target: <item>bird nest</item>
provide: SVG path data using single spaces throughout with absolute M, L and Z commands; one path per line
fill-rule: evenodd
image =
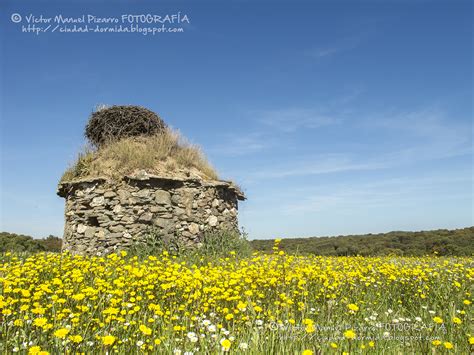
M 163 120 L 155 113 L 145 108 L 138 106 L 110 106 L 112 107 L 102 108 L 92 113 L 87 124 L 85 131 L 85 135 L 92 145 L 99 147 L 104 145 L 110 142 L 117 141 L 124 138 L 140 136 L 151 136 L 163 132 L 167 126 Z

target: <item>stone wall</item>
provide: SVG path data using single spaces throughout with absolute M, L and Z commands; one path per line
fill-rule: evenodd
M 118 248 L 126 248 L 138 241 L 153 226 L 166 241 L 173 239 L 185 245 L 198 245 L 204 232 L 216 230 L 238 230 L 237 216 L 238 200 L 245 200 L 243 195 L 231 182 L 219 181 L 208 182 L 197 179 L 180 179 L 148 175 L 142 176 L 127 176 L 120 182 L 113 183 L 102 178 L 87 179 L 59 184 L 58 195 L 66 198 L 65 219 L 65 227 L 62 247 L 75 253 L 88 254 L 108 252 Z

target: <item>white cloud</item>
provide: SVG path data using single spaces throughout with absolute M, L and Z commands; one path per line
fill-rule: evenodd
M 262 132 L 255 132 L 248 134 L 246 133 L 229 135 L 225 136 L 225 143 L 221 144 L 209 149 L 208 151 L 213 154 L 229 156 L 233 157 L 245 155 L 255 153 L 269 148 L 273 145 L 273 141 L 270 137 L 266 137 Z
M 331 56 L 354 49 L 361 43 L 362 37 L 361 36 L 357 37 L 350 37 L 342 39 L 328 46 L 321 46 L 314 49 L 310 51 L 310 55 L 315 58 L 318 59 Z
M 322 110 L 301 108 L 286 108 L 284 109 L 268 110 L 258 111 L 255 113 L 259 122 L 276 130 L 284 132 L 293 132 L 302 129 L 314 129 L 322 127 L 342 123 L 341 119 L 332 115 L 323 113 Z
M 335 154 L 330 153 L 315 155 L 308 155 L 276 165 L 269 166 L 261 165 L 260 170 L 249 175 L 251 180 L 283 178 L 355 171 L 375 170 L 400 167 L 425 161 L 430 161 L 455 157 L 472 153 L 472 134 L 469 125 L 460 121 L 448 120 L 442 110 L 422 109 L 404 113 L 372 115 L 372 118 L 359 121 L 353 121 L 351 126 L 345 128 L 352 130 L 354 139 L 350 143 L 357 143 L 357 136 L 367 136 L 368 131 L 373 138 L 367 145 L 374 147 L 369 151 L 354 151 L 349 153 Z M 279 116 L 275 115 L 273 123 L 284 122 L 283 115 Z M 299 115 L 300 119 L 299 124 L 301 126 L 307 123 L 303 115 Z
M 302 159 L 298 162 L 276 166 L 258 171 L 250 175 L 251 180 L 287 178 L 292 177 L 317 175 L 324 174 L 363 170 L 373 170 L 387 167 L 386 163 L 374 161 L 370 162 L 357 161 L 349 155 L 339 154 L 326 154 Z
M 399 138 L 399 142 L 406 142 L 406 147 L 386 155 L 391 160 L 395 160 L 401 162 L 407 162 L 445 158 L 457 156 L 472 153 L 472 126 L 465 120 L 461 120 L 457 117 L 449 117 L 442 109 L 430 107 L 411 111 L 372 115 L 372 118 L 365 121 L 364 125 L 374 130 L 388 132 Z
M 409 177 L 385 179 L 362 183 L 349 181 L 342 184 L 328 184 L 313 188 L 307 186 L 303 189 L 295 189 L 287 192 L 293 194 L 291 201 L 297 201 L 285 205 L 285 212 L 290 214 L 299 213 L 319 212 L 325 210 L 352 210 L 364 205 L 364 209 L 381 208 L 389 206 L 401 206 L 405 204 L 419 204 L 423 201 L 430 201 L 469 198 L 463 189 L 470 184 L 471 178 L 466 170 L 460 173 L 439 173 L 435 176 L 419 177 Z

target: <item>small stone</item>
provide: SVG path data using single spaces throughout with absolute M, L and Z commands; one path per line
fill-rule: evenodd
M 97 229 L 93 227 L 89 227 L 89 229 L 88 227 L 84 234 L 86 238 L 91 239 L 94 237 L 96 230 Z
M 217 225 L 218 219 L 216 216 L 212 215 L 213 216 L 210 216 L 208 220 L 208 224 L 212 227 L 215 227 Z
M 103 204 L 104 202 L 104 197 L 102 196 L 98 196 L 93 198 L 91 203 L 90 206 L 93 207 L 99 206 Z
M 107 198 L 111 198 L 116 196 L 116 193 L 115 192 L 108 190 L 110 191 L 106 191 L 104 194 L 104 197 Z
M 155 200 L 157 204 L 164 205 L 170 205 L 172 199 L 170 193 L 166 191 L 162 190 L 157 190 L 155 193 Z
M 113 212 L 117 214 L 121 212 L 122 211 L 122 207 L 121 205 L 117 205 L 113 208 Z
M 213 207 L 215 208 L 219 206 L 220 203 L 219 200 L 215 199 L 212 201 L 212 205 L 211 203 L 212 207 Z
M 193 235 L 194 235 L 198 234 L 200 230 L 199 225 L 195 223 L 191 223 L 188 228 L 189 232 Z
M 154 213 L 159 212 L 167 212 L 167 208 L 162 206 L 151 206 L 150 208 L 150 212 Z
M 123 216 L 121 220 L 123 223 L 130 224 L 134 222 L 134 218 L 131 216 Z
M 174 216 L 172 214 L 168 213 L 162 213 L 158 215 L 161 218 L 166 219 L 170 219 Z
M 129 199 L 131 195 L 129 191 L 123 190 L 118 190 L 118 194 L 120 202 L 120 204 L 125 205 L 129 204 Z
M 173 194 L 173 196 L 171 198 L 171 202 L 176 205 L 180 204 L 181 200 L 180 196 L 177 194 Z
M 107 237 L 108 240 L 113 243 L 114 242 L 120 242 L 122 238 L 122 233 L 110 233 Z
M 153 217 L 153 214 L 149 212 L 144 212 L 146 213 L 141 214 L 139 218 L 140 221 L 144 221 L 147 222 L 151 221 Z
M 125 230 L 125 227 L 121 225 L 115 225 L 117 226 L 113 226 L 109 227 L 109 230 L 112 232 L 121 232 Z
M 77 227 L 77 233 L 83 234 L 81 233 L 83 233 L 87 230 L 87 226 L 83 225 L 84 224 L 79 224 Z
M 120 199 L 128 199 L 130 197 L 131 193 L 129 191 L 125 190 L 121 190 L 123 189 L 119 190 L 118 189 L 117 193 Z
M 133 196 L 128 199 L 128 203 L 132 205 L 136 205 L 144 202 L 139 198 Z
M 161 228 L 166 229 L 168 229 L 172 228 L 173 224 L 173 223 L 171 219 L 157 218 L 153 221 L 153 223 L 154 225 Z
M 173 212 L 174 212 L 175 215 L 180 216 L 186 214 L 186 210 L 182 208 L 178 207 L 176 207 Z
M 148 198 L 150 195 L 150 190 L 146 189 L 143 189 L 136 193 L 134 193 L 131 195 L 141 198 Z

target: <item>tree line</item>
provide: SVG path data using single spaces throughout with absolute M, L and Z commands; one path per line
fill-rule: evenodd
M 465 228 L 452 230 L 443 229 L 417 232 L 395 231 L 387 233 L 325 237 L 293 238 L 281 239 L 280 249 L 291 254 L 308 254 L 334 256 L 353 256 L 357 255 L 366 256 L 398 255 L 405 256 L 439 255 L 444 256 L 474 256 L 474 226 Z M 61 251 L 62 239 L 53 235 L 40 239 L 35 239 L 30 236 L 4 232 L 0 232 L 0 252 L 12 251 L 17 252 L 38 252 L 42 251 L 57 252 Z M 274 240 L 251 240 L 250 244 L 253 250 L 272 252 Z
M 0 232 L 0 252 L 5 252 L 9 251 L 16 252 L 38 252 L 43 251 L 58 252 L 61 250 L 62 240 L 61 238 L 51 235 L 45 238 L 35 239 L 30 236 L 12 233 L 4 232 Z
M 333 256 L 353 256 L 357 255 L 366 256 L 396 255 L 407 256 L 437 255 L 448 256 L 474 256 L 474 226 L 460 229 L 451 230 L 443 229 L 417 232 L 395 231 L 387 233 L 325 237 L 293 238 L 286 238 L 281 241 L 280 248 L 288 253 L 324 255 Z M 253 249 L 265 252 L 272 252 L 273 240 L 251 240 Z

